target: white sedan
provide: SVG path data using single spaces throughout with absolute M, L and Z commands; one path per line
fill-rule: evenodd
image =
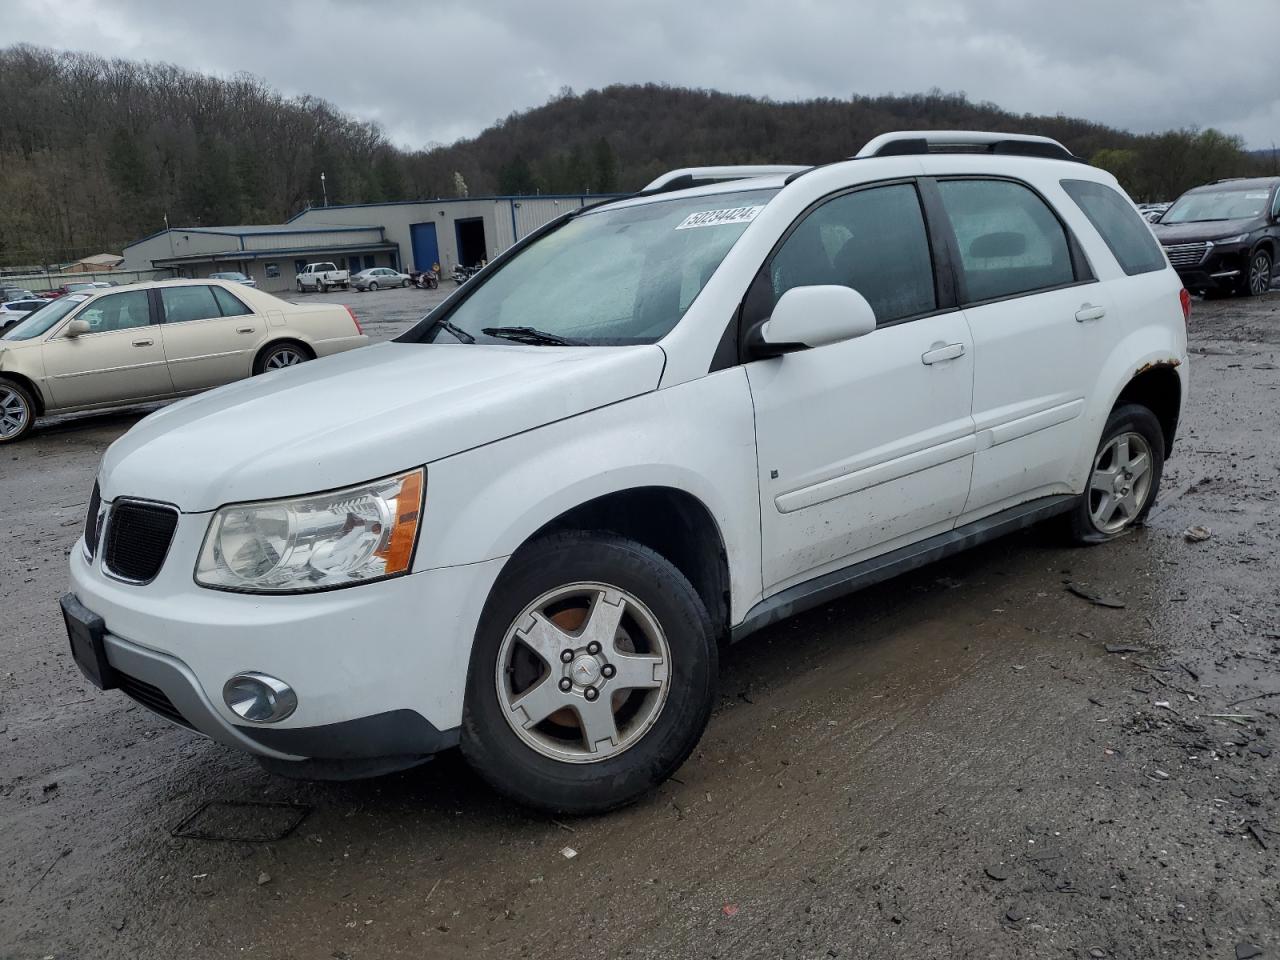
M 358 291 L 375 291 L 380 288 L 399 287 L 408 287 L 412 281 L 410 276 L 392 269 L 379 267 L 367 269 L 353 275 L 351 281 Z
M 51 301 L 0 335 L 0 445 L 22 439 L 41 415 L 169 399 L 364 345 L 368 340 L 348 306 L 325 303 L 297 305 L 234 282 L 174 280 L 74 292 Z

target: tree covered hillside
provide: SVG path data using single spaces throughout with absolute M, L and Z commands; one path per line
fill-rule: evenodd
M 1276 171 L 1276 155 L 1248 155 L 1238 141 L 1211 130 L 1137 136 L 1080 119 L 1015 115 L 952 93 L 783 102 L 658 85 L 612 86 L 578 95 L 566 90 L 541 107 L 508 116 L 474 138 L 419 150 L 397 149 L 377 126 L 350 116 L 316 97 L 286 98 L 252 75 L 217 79 L 165 64 L 112 60 L 21 45 L 0 52 L 0 266 L 54 263 L 109 250 L 170 224 L 183 225 L 277 222 L 321 199 L 320 172 L 325 172 L 330 203 L 509 193 L 578 193 L 635 189 L 666 169 L 685 165 L 761 162 L 822 162 L 849 156 L 875 133 L 904 128 L 976 128 L 1048 134 L 1115 172 L 1138 199 L 1170 199 L 1186 187 L 1218 177 Z

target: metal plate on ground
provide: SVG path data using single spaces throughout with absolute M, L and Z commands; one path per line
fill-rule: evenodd
M 283 802 L 235 801 L 208 801 L 171 831 L 172 837 L 229 842 L 271 842 L 283 839 L 292 833 L 310 813 L 311 806 Z

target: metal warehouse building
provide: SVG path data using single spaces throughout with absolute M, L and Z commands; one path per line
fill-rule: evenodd
M 458 262 L 469 266 L 492 258 L 535 229 L 566 212 L 607 198 L 597 195 L 529 196 L 509 196 L 363 204 L 310 208 L 283 224 L 168 228 L 124 247 L 124 261 L 118 269 L 127 271 L 170 270 L 180 276 L 201 277 L 219 271 L 240 271 L 255 279 L 262 289 L 278 292 L 294 289 L 297 275 L 309 262 L 330 261 L 353 272 L 378 265 L 405 270 L 422 270 L 438 263 L 446 276 Z

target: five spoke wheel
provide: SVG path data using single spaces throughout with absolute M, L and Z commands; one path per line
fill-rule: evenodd
M 1146 439 L 1137 432 L 1125 432 L 1114 437 L 1102 447 L 1095 460 L 1090 482 L 1090 514 L 1097 529 L 1106 534 L 1115 534 L 1137 518 L 1149 499 L 1152 481 L 1152 452 Z
M 589 763 L 615 756 L 639 741 L 659 717 L 668 692 L 670 656 L 667 640 L 655 617 L 639 599 L 619 588 L 599 583 L 571 583 L 541 595 L 522 611 L 503 638 L 497 658 L 495 680 L 499 702 L 512 729 L 526 745 L 544 756 L 565 762 Z

